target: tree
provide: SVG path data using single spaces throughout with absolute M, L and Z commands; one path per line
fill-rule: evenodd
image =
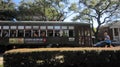
M 64 21 L 65 19 L 74 14 L 77 9 L 77 6 L 76 3 L 70 3 L 71 0 L 49 0 L 50 3 L 52 3 L 52 6 L 54 8 L 55 12 L 57 12 L 57 15 L 55 15 L 53 14 L 53 20 L 57 20 L 57 21 Z M 54 12 L 53 13 L 54 13 Z
M 97 40 L 98 38 L 98 36 L 97 35 L 99 31 L 99 29 L 101 25 L 110 21 L 115 20 L 113 18 L 117 15 L 120 7 L 120 3 L 119 0 L 79 0 L 79 6 L 81 7 L 78 12 L 78 15 L 73 18 L 73 20 L 79 20 L 83 22 L 88 22 L 92 24 L 92 30 L 94 34 L 94 35 L 96 38 Z M 95 32 L 94 28 L 93 24 L 95 23 L 99 24 L 98 25 Z M 120 14 L 119 15 L 120 17 Z
M 76 8 L 75 4 L 71 3 L 73 4 L 69 3 L 69 0 L 26 0 L 28 1 L 24 0 L 22 2 L 21 0 L 20 6 L 18 8 L 19 12 L 18 10 L 18 19 L 21 20 L 32 20 L 47 21 L 62 21 L 71 15 L 74 14 L 74 11 L 72 10 L 76 10 Z
M 63 21 L 70 16 L 76 12 L 73 12 L 77 10 L 76 7 L 77 7 L 75 3 L 70 3 L 70 0 L 23 0 L 17 5 L 19 6 L 14 5 L 16 4 L 11 1 L 13 0 L 1 0 L 0 3 L 0 19 L 3 20 L 10 20 L 14 18 L 16 18 L 18 20 L 24 20 L 22 21 L 26 20 L 33 21 L 33 20 L 40 21 Z
M 0 3 L 0 20 L 11 20 L 13 16 L 14 18 L 15 15 L 15 11 L 14 13 L 15 9 L 14 8 L 15 4 L 11 1 L 13 0 L 1 0 Z

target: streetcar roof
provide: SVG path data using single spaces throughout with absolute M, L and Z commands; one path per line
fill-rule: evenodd
M 77 22 L 73 22 L 75 21 L 71 22 L 59 21 L 0 21 L 0 23 L 53 23 L 66 24 L 91 24 L 89 23 Z

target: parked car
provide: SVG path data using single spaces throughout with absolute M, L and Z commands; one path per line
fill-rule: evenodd
M 97 47 L 105 47 L 106 44 L 105 41 L 101 41 L 96 43 L 92 46 Z M 117 47 L 115 46 L 120 46 L 120 42 L 118 41 L 112 40 L 111 43 L 112 46 Z
M 116 46 L 120 46 L 120 41 L 112 40 L 112 45 L 116 47 Z

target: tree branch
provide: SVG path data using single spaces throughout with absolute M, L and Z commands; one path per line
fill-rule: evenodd
M 94 24 L 94 20 L 93 22 L 92 16 L 90 20 L 92 21 L 92 29 L 93 33 L 95 33 Z
M 62 19 L 64 20 L 74 14 L 76 12 L 72 12 L 72 13 Z
M 110 6 L 111 2 L 108 6 L 107 4 L 107 7 L 101 11 L 102 13 L 102 14 L 110 12 L 114 12 L 115 14 L 115 12 L 119 7 L 120 5 L 118 4 L 117 3 L 115 7 L 111 7 L 114 9 L 110 10 L 105 10 Z
M 106 19 L 110 18 L 113 14 L 112 12 L 109 16 L 105 17 L 103 22 L 100 24 L 104 24 L 106 21 Z M 108 19 L 108 21 L 109 21 L 109 20 Z
M 103 13 L 105 9 L 106 11 L 107 7 L 108 9 L 111 4 L 111 1 L 109 0 L 109 4 L 100 12 Z
M 89 16 L 97 19 L 97 17 L 89 14 L 86 14 Z

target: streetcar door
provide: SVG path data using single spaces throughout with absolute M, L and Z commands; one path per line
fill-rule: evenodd
M 91 36 L 90 27 L 86 26 L 80 26 L 82 27 L 77 27 L 79 28 L 78 31 L 79 41 L 79 45 L 82 46 L 91 46 Z

